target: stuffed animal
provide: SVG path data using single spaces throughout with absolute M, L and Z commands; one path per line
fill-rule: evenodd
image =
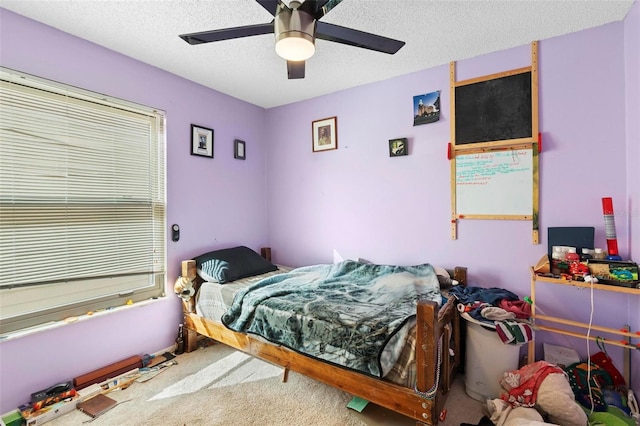
M 543 380 L 538 389 L 538 395 L 536 408 L 544 414 L 546 413 L 550 422 L 560 425 L 567 426 L 583 426 L 587 425 L 587 416 L 585 412 L 575 400 L 573 391 L 565 374 L 555 373 L 549 375 Z
M 186 302 L 188 302 L 195 293 L 195 288 L 194 290 L 192 281 L 185 277 L 178 277 L 174 285 L 174 292 Z
M 528 407 L 535 408 L 539 413 L 548 418 L 551 423 L 566 426 L 587 426 L 587 414 L 576 401 L 566 373 L 557 366 L 541 360 L 532 364 L 526 365 L 518 370 L 505 372 L 501 384 L 503 391 L 501 399 L 514 407 Z M 499 416 L 505 425 L 510 424 L 503 414 Z
M 450 276 L 447 270 L 441 267 L 435 266 L 434 269 L 436 273 L 441 288 L 445 289 L 459 284 L 458 280 L 453 280 Z

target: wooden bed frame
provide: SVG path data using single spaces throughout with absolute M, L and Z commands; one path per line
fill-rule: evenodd
M 194 300 L 183 301 L 185 333 L 185 348 L 188 353 L 196 348 L 198 334 L 205 336 L 266 361 L 284 367 L 283 380 L 286 381 L 288 370 L 294 371 L 416 420 L 418 425 L 433 425 L 437 424 L 454 377 L 460 365 L 462 357 L 462 348 L 460 334 L 460 318 L 457 311 L 455 301 L 453 297 L 439 310 L 437 304 L 430 301 L 420 301 L 417 306 L 416 361 L 416 387 L 421 393 L 438 387 L 432 399 L 425 398 L 413 389 L 308 357 L 282 346 L 272 344 L 251 335 L 232 331 L 220 323 L 202 317 L 196 314 Z M 457 267 L 449 271 L 452 277 L 462 285 L 467 284 L 467 268 Z M 195 266 L 190 273 L 185 264 L 192 261 L 183 261 L 182 276 L 190 278 L 197 293 L 201 282 L 200 277 L 194 278 Z M 438 370 L 438 342 L 441 336 L 441 362 Z M 452 336 L 454 348 L 449 347 Z M 453 356 L 448 355 L 453 348 Z

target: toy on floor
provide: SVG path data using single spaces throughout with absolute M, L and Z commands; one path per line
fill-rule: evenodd
M 488 402 L 489 410 L 493 413 L 491 418 L 497 426 L 507 426 L 530 423 L 528 424 L 544 424 L 542 416 L 547 416 L 551 423 L 566 426 L 583 426 L 587 424 L 587 418 L 586 414 L 574 398 L 574 394 L 566 375 L 562 369 L 545 361 L 540 361 L 527 365 L 518 370 L 506 371 L 500 383 L 504 390 L 500 398 Z M 525 410 L 514 410 L 521 407 Z M 522 423 L 518 418 L 523 418 Z

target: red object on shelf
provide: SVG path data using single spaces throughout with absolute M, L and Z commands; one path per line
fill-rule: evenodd
M 605 226 L 605 235 L 607 243 L 607 248 L 609 256 L 619 256 L 616 232 L 615 226 L 614 213 L 613 205 L 611 197 L 603 197 L 602 202 Z

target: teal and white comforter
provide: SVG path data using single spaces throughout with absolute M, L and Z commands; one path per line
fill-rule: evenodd
M 223 324 L 232 330 L 260 335 L 268 340 L 307 355 L 377 377 L 384 377 L 397 360 L 411 327 L 415 324 L 416 306 L 418 299 L 432 300 L 441 305 L 442 299 L 436 273 L 431 265 L 397 266 L 366 264 L 348 260 L 336 264 L 301 267 L 286 273 L 268 277 L 239 292 L 229 310 L 222 317 Z

